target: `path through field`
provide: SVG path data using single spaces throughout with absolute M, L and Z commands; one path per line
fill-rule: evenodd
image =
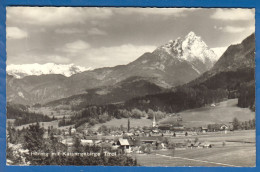
M 133 155 L 137 160 L 138 164 L 142 166 L 203 166 L 210 167 L 214 166 L 215 167 L 219 166 L 224 167 L 254 167 L 255 165 L 256 156 L 255 145 L 253 144 L 246 144 L 242 146 L 230 146 L 214 148 L 205 149 L 201 149 L 195 148 L 196 149 L 175 150 L 163 150 L 155 151 L 150 154 L 137 154 Z
M 180 159 L 189 161 L 193 161 L 207 164 L 214 164 L 220 166 L 236 167 L 240 167 L 241 166 L 237 166 L 229 164 L 214 162 L 213 162 L 202 160 L 187 158 L 179 157 L 175 157 L 159 154 L 154 154 L 156 155 L 170 158 L 171 159 Z

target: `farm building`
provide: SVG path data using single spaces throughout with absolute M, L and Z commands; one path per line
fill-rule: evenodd
M 204 148 L 212 148 L 212 144 L 208 143 L 203 143 L 200 145 Z
M 201 132 L 204 133 L 208 132 L 208 127 L 204 126 L 201 127 Z
M 160 139 L 161 141 L 161 136 L 153 136 L 151 137 L 140 137 L 140 142 L 144 144 L 153 144 L 159 141 Z
M 94 144 L 93 140 L 80 139 L 82 140 L 80 140 L 81 144 L 82 145 L 84 146 L 89 145 L 93 145 Z
M 193 143 L 195 142 L 191 143 L 187 143 L 189 144 L 187 146 L 191 148 L 197 148 L 201 146 L 201 144 L 202 143 L 198 142 Z
M 76 133 L 76 129 L 74 128 L 71 129 L 71 134 L 75 134 Z
M 173 131 L 185 131 L 185 127 L 183 126 L 175 126 L 174 128 L 173 126 Z
M 71 137 L 66 137 L 68 138 L 63 138 L 65 139 L 61 140 L 61 143 L 68 146 L 72 146 L 73 144 L 73 138 Z
M 117 144 L 121 150 L 122 149 L 125 153 L 131 153 L 132 151 L 132 147 L 134 146 L 133 142 L 128 139 L 124 139 L 120 138 L 117 142 Z

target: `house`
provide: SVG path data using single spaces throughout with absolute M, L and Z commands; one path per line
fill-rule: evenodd
M 153 136 L 151 137 L 140 137 L 140 142 L 143 144 L 153 144 L 160 140 L 161 136 Z
M 175 126 L 174 128 L 173 126 L 173 131 L 185 131 L 185 127 L 183 126 Z
M 208 128 L 206 126 L 202 126 L 201 128 L 201 132 L 204 133 L 208 132 Z
M 132 151 L 132 147 L 134 146 L 133 142 L 128 139 L 124 139 L 120 138 L 117 142 L 117 144 L 121 150 L 122 149 L 125 153 L 131 153 Z
M 223 124 L 220 126 L 220 130 L 224 131 L 225 135 L 227 132 L 228 131 L 232 131 L 233 130 L 233 126 L 232 123 L 228 123 L 230 124 Z
M 187 146 L 191 148 L 198 148 L 202 146 L 200 142 L 190 142 L 192 143 L 188 143 Z
M 152 132 L 152 133 L 156 134 L 159 134 L 159 130 L 157 129 L 153 129 Z
M 76 129 L 74 128 L 71 129 L 71 134 L 75 134 L 76 133 Z
M 211 107 L 215 107 L 216 106 L 213 102 L 211 105 Z
M 220 126 L 220 130 L 224 131 L 225 135 L 229 129 L 228 125 L 223 124 L 223 125 Z
M 196 142 L 196 144 L 195 142 L 193 146 L 195 147 L 199 147 L 201 143 L 200 142 Z
M 171 131 L 172 127 L 173 126 L 167 125 L 161 125 L 157 128 L 165 132 L 167 132 Z
M 204 148 L 212 148 L 212 144 L 208 143 L 203 143 L 200 145 Z
M 93 140 L 80 139 L 82 140 L 80 140 L 81 144 L 82 145 L 84 146 L 89 145 L 93 145 L 94 144 Z
M 73 139 L 72 137 L 67 137 L 69 138 L 66 138 L 62 140 L 61 139 L 61 143 L 68 146 L 72 146 L 74 144 Z
M 131 136 L 135 135 L 134 134 L 130 132 L 126 132 L 125 134 L 124 132 L 124 135 Z
M 220 130 L 228 130 L 229 128 L 226 124 L 222 124 L 220 127 Z

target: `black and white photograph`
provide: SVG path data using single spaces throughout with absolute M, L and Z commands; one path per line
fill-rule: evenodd
M 6 147 L 6 166 L 39 166 L 48 165 L 71 166 L 127 166 L 190 167 L 256 167 L 255 92 L 255 9 L 243 8 L 156 8 L 122 7 L 39 7 L 11 6 L 6 8 Z

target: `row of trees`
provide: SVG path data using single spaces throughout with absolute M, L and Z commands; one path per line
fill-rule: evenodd
M 240 121 L 236 118 L 234 118 L 232 124 L 233 122 L 233 129 L 236 130 L 244 130 L 255 129 L 255 119 L 254 119 L 247 121 L 240 122 L 242 121 Z
M 122 105 L 113 105 L 109 104 L 111 105 L 103 105 L 99 106 L 95 105 L 86 107 L 85 109 L 80 112 L 77 113 L 69 119 L 65 119 L 65 117 L 59 122 L 59 126 L 65 126 L 75 124 L 76 128 L 83 124 L 87 123 L 91 126 L 92 126 L 99 123 L 104 123 L 114 118 L 120 119 L 121 118 L 134 118 L 139 119 L 144 117 L 148 117 L 148 119 L 152 119 L 155 114 L 157 120 L 162 118 L 168 115 L 164 112 L 159 111 L 155 111 L 151 109 L 145 110 L 147 111 L 142 111 L 136 108 L 130 109 Z
M 148 111 L 148 109 L 152 109 L 154 111 L 160 111 L 170 113 L 174 113 L 182 111 L 188 109 L 198 108 L 199 107 L 216 102 L 218 102 L 228 97 L 228 91 L 223 89 L 211 90 L 206 87 L 204 85 L 200 86 L 196 86 L 195 88 L 189 87 L 178 88 L 178 89 L 173 92 L 169 92 L 158 94 L 152 95 L 148 95 L 144 97 L 132 99 L 132 100 L 126 102 L 126 108 L 139 108 L 137 109 Z M 148 102 L 150 103 L 145 103 Z
M 251 110 L 255 111 L 255 82 L 253 81 L 254 82 L 246 83 L 242 83 L 240 89 L 239 89 L 238 106 L 243 108 L 247 108 L 248 106 Z

